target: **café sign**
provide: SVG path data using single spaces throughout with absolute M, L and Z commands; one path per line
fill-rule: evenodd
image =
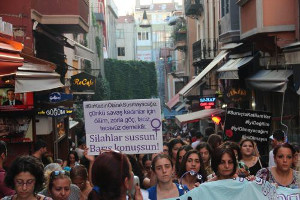
M 95 91 L 96 83 L 96 77 L 91 75 L 84 72 L 77 74 L 71 77 L 71 90 L 74 92 L 85 92 Z
M 67 115 L 71 115 L 73 113 L 73 109 L 69 108 L 53 108 L 49 109 L 45 109 L 38 111 L 37 115 L 43 115 L 51 117 L 58 117 Z
M 247 100 L 248 94 L 246 90 L 245 89 L 237 88 L 233 88 L 229 90 L 226 94 L 227 97 L 233 102 L 240 102 L 246 100 Z

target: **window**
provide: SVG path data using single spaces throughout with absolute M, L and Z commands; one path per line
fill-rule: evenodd
M 149 33 L 147 32 L 138 32 L 138 40 L 149 40 Z
M 125 56 L 125 47 L 118 47 L 118 56 Z
M 222 17 L 226 15 L 228 13 L 229 13 L 230 0 L 222 0 L 221 3 L 221 9 L 222 7 L 221 11 Z
M 124 37 L 124 30 L 122 29 L 117 29 L 116 31 L 117 39 L 123 39 Z

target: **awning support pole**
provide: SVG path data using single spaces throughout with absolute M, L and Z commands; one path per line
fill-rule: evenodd
M 283 92 L 282 103 L 281 116 L 281 120 L 280 121 L 281 125 L 285 127 L 286 129 L 285 136 L 285 140 L 287 143 L 288 139 L 287 137 L 288 131 L 288 126 L 283 123 L 283 111 L 284 107 L 285 95 L 285 91 Z

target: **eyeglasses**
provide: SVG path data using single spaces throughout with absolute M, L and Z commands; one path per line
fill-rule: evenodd
M 30 179 L 26 181 L 25 181 L 21 179 L 16 179 L 15 182 L 16 186 L 21 187 L 19 186 L 23 187 L 24 185 L 28 186 L 32 186 L 35 182 L 35 179 Z

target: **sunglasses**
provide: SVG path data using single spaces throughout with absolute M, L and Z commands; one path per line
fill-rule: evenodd
M 64 175 L 69 176 L 69 172 L 62 170 L 60 171 L 52 171 L 50 175 L 51 178 L 53 178 L 60 175 Z

